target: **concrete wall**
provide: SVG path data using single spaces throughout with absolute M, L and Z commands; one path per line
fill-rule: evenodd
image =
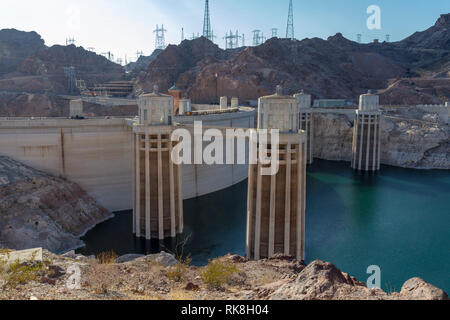
M 77 183 L 97 201 L 111 211 L 115 211 L 132 209 L 132 137 L 132 121 L 120 118 L 108 119 L 95 119 L 75 120 L 51 118 L 47 119 L 29 120 L 0 119 L 0 154 L 10 157 L 32 167 L 57 176 L 63 176 L 72 181 Z M 248 174 L 248 167 L 244 165 L 218 165 L 214 166 L 200 165 L 182 165 L 183 189 L 183 198 L 188 199 L 224 189 L 246 179 Z M 219 126 L 248 128 L 253 127 L 255 112 L 251 110 L 243 112 L 193 117 L 175 117 L 175 121 L 187 124 L 192 124 L 194 120 L 202 120 L 204 126 L 221 127 Z
M 51 119 L 47 120 L 20 120 L 0 121 L 0 153 L 15 159 L 35 168 L 51 174 L 64 177 L 79 184 L 82 188 L 102 205 L 112 211 L 130 209 L 132 205 L 131 170 L 132 130 L 124 123 L 123 119 L 103 119 L 81 120 Z

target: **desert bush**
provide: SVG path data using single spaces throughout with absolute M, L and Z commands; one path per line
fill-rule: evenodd
M 233 275 L 238 272 L 237 267 L 233 264 L 218 259 L 210 261 L 206 269 L 202 274 L 202 278 L 204 283 L 213 288 L 220 288 L 230 280 Z
M 96 261 L 100 264 L 104 265 L 113 264 L 115 263 L 117 258 L 119 256 L 112 251 L 109 252 L 103 252 L 96 256 Z
M 38 279 L 45 273 L 46 267 L 44 263 L 35 261 L 36 255 L 35 251 L 29 261 L 23 262 L 17 260 L 11 263 L 8 261 L 10 250 L 1 247 L 0 254 L 0 279 L 4 288 L 7 287 L 14 288 L 20 285 L 27 284 L 27 283 Z
M 187 268 L 188 268 L 192 261 L 189 253 L 186 257 L 183 250 L 191 237 L 187 235 L 182 241 L 178 242 L 175 248 L 175 252 L 173 253 L 176 259 L 179 263 L 174 266 L 170 267 L 166 274 L 167 278 L 176 282 L 182 281 L 186 272 Z

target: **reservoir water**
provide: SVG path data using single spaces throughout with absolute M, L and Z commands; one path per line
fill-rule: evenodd
M 376 265 L 381 268 L 381 281 L 383 289 L 389 291 L 399 291 L 404 282 L 413 277 L 420 277 L 450 293 L 450 170 L 421 171 L 383 166 L 380 173 L 370 175 L 354 173 L 348 163 L 316 160 L 308 169 L 307 190 L 307 244 L 306 248 L 307 262 L 319 259 L 330 262 L 364 283 L 369 276 L 366 272 L 369 266 Z M 189 235 L 189 240 L 184 249 L 184 253 L 190 253 L 195 265 L 207 264 L 210 259 L 230 253 L 245 255 L 246 206 L 247 186 L 246 181 L 226 190 L 184 202 L 185 224 L 185 237 Z M 132 223 L 132 212 L 120 212 L 114 218 L 97 226 L 83 238 L 87 246 L 77 251 L 89 255 L 111 250 L 120 255 L 130 253 L 148 253 L 160 250 L 173 251 L 175 240 L 163 244 L 136 241 L 131 233 Z

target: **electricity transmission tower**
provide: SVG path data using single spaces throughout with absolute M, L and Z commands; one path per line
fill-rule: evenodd
M 238 48 L 239 46 L 239 40 L 241 37 L 238 32 L 237 30 L 235 34 L 233 34 L 231 30 L 229 34 L 227 33 L 225 37 L 222 39 L 225 39 L 225 48 L 227 49 L 231 49 Z
M 357 42 L 360 43 L 361 43 L 362 39 L 362 34 L 357 34 Z
M 156 29 L 152 32 L 154 32 L 156 36 L 155 43 L 155 49 L 159 49 L 163 50 L 166 48 L 165 41 L 165 32 L 168 30 L 164 29 L 164 25 L 162 25 L 160 29 L 158 25 L 156 25 Z
M 210 17 L 209 0 L 206 0 L 205 3 L 204 21 L 203 26 L 203 36 L 209 40 L 212 41 L 214 41 L 211 25 Z
M 390 36 L 388 33 L 386 36 L 386 42 L 390 42 Z
M 294 27 L 293 7 L 293 5 L 292 0 L 290 0 L 289 7 L 288 20 L 287 24 L 286 37 L 288 39 L 295 40 Z
M 75 39 L 72 37 L 71 39 L 70 37 L 66 39 L 66 46 L 73 45 L 75 44 Z
M 261 31 L 262 30 L 253 30 L 253 45 L 256 46 L 257 46 L 263 43 L 266 39 Z
M 64 74 L 65 76 L 68 80 L 68 90 L 70 94 L 72 94 L 76 93 L 76 72 L 75 67 L 71 66 L 69 67 L 64 67 Z
M 278 28 L 272 28 L 272 37 L 277 37 L 278 35 Z

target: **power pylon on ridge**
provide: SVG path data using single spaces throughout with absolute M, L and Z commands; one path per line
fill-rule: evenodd
M 75 39 L 72 37 L 71 39 L 70 37 L 66 39 L 66 46 L 73 45 L 75 44 Z
M 253 30 L 253 45 L 256 46 L 261 45 L 266 39 L 261 31 L 262 30 Z
M 272 37 L 277 37 L 278 35 L 278 28 L 272 28 Z
M 203 36 L 213 42 L 214 42 L 214 38 L 211 26 L 210 16 L 209 1 L 210 0 L 206 0 L 205 3 L 204 21 L 203 26 Z
M 107 52 L 101 53 L 101 55 L 102 55 L 108 59 L 108 60 L 113 61 L 114 59 L 114 54 L 109 51 Z
M 64 74 L 68 81 L 68 90 L 70 94 L 72 94 L 76 93 L 76 71 L 75 67 L 71 66 L 67 66 L 69 67 L 64 67 Z
M 227 49 L 231 49 L 238 48 L 239 46 L 239 40 L 241 37 L 238 32 L 237 30 L 235 34 L 234 35 L 232 31 L 230 31 L 229 34 L 227 32 L 226 35 L 223 39 L 225 39 L 225 48 Z
M 362 34 L 357 34 L 357 42 L 360 43 L 362 42 Z
M 386 42 L 390 42 L 390 36 L 388 33 L 386 36 Z
M 245 47 L 245 34 L 242 34 L 242 47 Z
M 164 50 L 166 48 L 165 41 L 165 32 L 168 30 L 164 29 L 164 25 L 162 25 L 160 29 L 158 25 L 156 25 L 156 29 L 153 31 L 155 34 L 156 35 L 155 40 L 155 48 L 158 49 Z
M 289 7 L 288 19 L 287 26 L 286 34 L 286 38 L 291 40 L 295 40 L 294 25 L 293 9 L 293 5 L 292 0 L 290 0 Z

